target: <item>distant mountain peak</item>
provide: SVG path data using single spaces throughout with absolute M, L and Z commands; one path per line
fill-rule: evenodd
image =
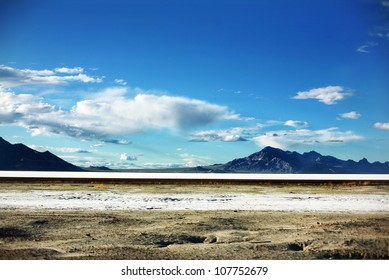
M 275 155 L 278 155 L 282 153 L 286 153 L 290 151 L 283 151 L 283 150 L 279 148 L 275 148 L 270 146 L 266 146 L 268 147 L 263 148 L 259 153 Z
M 261 152 L 271 152 L 278 151 L 282 151 L 281 149 L 270 146 L 267 146 L 260 151 Z
M 365 158 L 362 159 L 358 162 L 360 163 L 364 163 L 365 164 L 370 162 Z

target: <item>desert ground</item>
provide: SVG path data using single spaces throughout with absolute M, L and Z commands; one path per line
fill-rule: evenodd
M 183 259 L 274 259 L 389 259 L 389 211 L 387 207 L 379 211 L 311 211 L 307 209 L 303 211 L 266 211 L 233 209 L 215 210 L 168 210 L 160 209 L 126 210 L 93 209 L 83 210 L 42 208 L 26 208 L 0 207 L 0 259 L 116 259 Z M 344 184 L 241 184 L 227 183 L 208 184 L 186 183 L 164 184 L 81 182 L 0 182 L 0 192 L 16 192 L 27 193 L 31 191 L 68 192 L 88 192 L 92 194 L 100 194 L 104 192 L 114 192 L 149 195 L 164 194 L 203 194 L 207 193 L 231 195 L 238 194 L 275 194 L 348 196 L 346 195 L 375 196 L 387 199 L 389 192 L 389 184 L 350 183 Z

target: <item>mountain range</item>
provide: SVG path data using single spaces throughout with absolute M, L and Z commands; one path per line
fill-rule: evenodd
M 283 173 L 312 174 L 389 174 L 389 162 L 382 163 L 378 162 L 369 163 L 365 158 L 359 161 L 347 160 L 342 160 L 332 156 L 324 156 L 314 151 L 307 152 L 302 154 L 292 151 L 285 151 L 281 149 L 270 147 L 266 147 L 260 151 L 252 154 L 246 157 L 235 159 L 224 164 L 216 164 L 208 166 L 199 166 L 191 168 L 162 169 L 154 170 L 127 170 L 130 172 L 138 172 L 142 171 L 153 172 L 185 172 L 208 173 L 274 173 L 278 174 Z M 82 168 L 67 162 L 48 151 L 44 152 L 39 152 L 22 144 L 11 144 L 0 137 L 0 170 L 48 171 L 113 171 L 105 167 L 96 167 Z
M 352 160 L 341 160 L 332 156 L 324 156 L 314 151 L 307 152 L 302 154 L 296 152 L 286 151 L 271 147 L 267 147 L 262 150 L 252 154 L 247 157 L 235 159 L 225 164 L 218 166 L 214 169 L 224 172 L 233 173 L 287 173 L 310 174 L 389 174 L 389 162 L 382 163 L 378 162 L 370 163 L 364 158 L 357 162 Z

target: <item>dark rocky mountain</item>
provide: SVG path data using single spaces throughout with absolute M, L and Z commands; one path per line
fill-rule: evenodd
M 0 170 L 4 170 L 9 171 L 13 170 L 26 171 L 83 171 L 83 169 L 67 162 L 56 156 L 48 151 L 44 152 L 39 152 L 28 147 L 23 144 L 12 144 L 6 141 L 0 137 Z
M 267 147 L 262 150 L 247 157 L 243 158 L 235 159 L 225 164 L 218 166 L 218 172 L 245 173 L 284 173 L 319 174 L 389 174 L 389 162 L 381 163 L 379 162 L 369 163 L 365 158 L 357 162 L 350 160 L 341 160 L 331 156 L 324 156 L 314 151 L 301 154 L 296 152 L 284 151 L 280 149 Z

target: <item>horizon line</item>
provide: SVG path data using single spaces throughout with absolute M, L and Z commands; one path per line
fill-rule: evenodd
M 126 172 L 75 172 L 40 171 L 0 171 L 0 178 L 23 179 L 135 179 L 146 180 L 144 179 L 159 180 L 227 180 L 267 180 L 282 181 L 280 180 L 301 181 L 307 180 L 314 181 L 332 180 L 337 181 L 366 181 L 370 180 L 379 181 L 389 181 L 389 174 L 295 174 L 255 173 L 257 174 L 231 173 L 156 173 L 136 172 L 132 173 Z

